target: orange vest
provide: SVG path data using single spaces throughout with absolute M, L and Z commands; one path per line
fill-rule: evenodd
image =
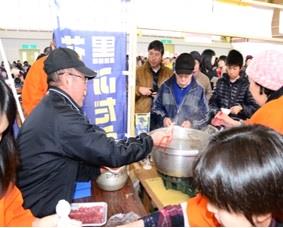
M 22 90 L 22 103 L 25 115 L 28 116 L 34 108 L 41 100 L 45 95 L 47 91 L 48 87 L 47 80 L 47 75 L 44 70 L 44 61 L 46 60 L 47 56 L 45 56 L 40 58 L 34 62 L 29 70 L 24 82 Z
M 22 205 L 23 203 L 23 199 L 20 191 L 19 190 L 15 185 L 11 185 L 6 193 L 0 200 L 0 225 L 1 227 L 14 226 L 31 226 L 35 218 L 32 214 L 30 210 L 25 210 Z
M 283 134 L 283 96 L 280 97 L 280 98 L 273 100 L 269 102 L 264 105 L 254 113 L 250 119 L 245 121 L 246 124 L 261 124 L 267 127 L 269 127 L 282 134 Z
M 214 216 L 212 212 L 211 214 L 207 209 L 207 203 L 208 203 L 207 199 L 203 196 L 199 194 L 198 193 L 195 197 L 191 198 L 188 200 L 187 213 L 189 224 L 192 227 L 213 227 L 220 226 L 220 225 Z

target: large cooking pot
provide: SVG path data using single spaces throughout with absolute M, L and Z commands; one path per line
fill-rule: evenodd
M 152 151 L 152 155 L 156 165 L 158 171 L 164 174 L 175 177 L 192 177 L 192 167 L 195 160 L 198 155 L 204 148 L 208 143 L 210 135 L 206 131 L 202 131 L 193 129 L 184 128 L 177 126 L 173 126 L 173 137 L 172 141 L 167 148 L 153 147 Z M 151 132 L 168 131 L 169 129 L 167 128 L 160 128 Z

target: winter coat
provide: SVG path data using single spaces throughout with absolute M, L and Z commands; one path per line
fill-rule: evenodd
M 221 108 L 225 108 L 229 109 L 234 106 L 239 105 L 243 108 L 237 115 L 229 114 L 233 118 L 248 119 L 259 107 L 249 90 L 249 82 L 247 78 L 242 76 L 238 79 L 235 82 L 231 83 L 228 75 L 224 73 L 223 77 L 218 80 L 212 96 L 209 101 L 209 105 L 213 114 L 216 114 Z
M 145 134 L 129 139 L 116 142 L 113 138 L 108 138 L 103 130 L 97 126 L 89 123 L 82 111 L 71 97 L 67 95 L 64 91 L 54 87 L 49 89 L 49 93 L 41 101 L 24 123 L 20 131 L 17 141 L 19 148 L 21 163 L 18 172 L 17 184 L 23 195 L 25 208 L 29 208 L 35 216 L 41 217 L 55 213 L 55 207 L 59 200 L 64 199 L 71 202 L 74 194 L 75 184 L 78 181 L 88 181 L 96 178 L 100 173 L 100 166 L 119 167 L 143 159 L 150 153 L 153 145 L 152 138 Z
M 135 109 L 135 113 L 147 113 L 151 111 L 152 105 L 153 97 L 149 96 L 145 96 L 139 93 L 138 89 L 140 88 L 138 87 L 146 87 L 153 88 L 153 78 L 150 65 L 147 61 L 146 63 L 138 68 L 137 67 L 136 74 L 136 90 Z M 167 67 L 166 68 L 163 64 L 161 66 L 158 78 L 158 87 L 160 88 L 161 84 L 170 77 L 173 73 L 173 71 Z
M 207 101 L 203 87 L 200 86 L 192 76 L 191 88 L 185 96 L 182 102 L 178 108 L 173 92 L 173 85 L 176 81 L 176 76 L 174 75 L 163 84 L 160 88 L 153 106 L 152 110 L 153 114 L 159 116 L 159 122 L 162 128 L 164 118 L 167 117 L 171 118 L 177 125 L 181 125 L 184 121 L 189 120 L 192 124 L 192 128 L 200 129 L 206 126 L 208 122 L 209 118 L 209 111 Z

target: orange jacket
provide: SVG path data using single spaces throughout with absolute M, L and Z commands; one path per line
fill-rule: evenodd
M 28 116 L 34 108 L 40 101 L 46 93 L 48 88 L 47 81 L 47 75 L 44 70 L 44 61 L 46 60 L 47 56 L 45 56 L 40 58 L 34 62 L 29 70 L 24 82 L 22 90 L 22 103 L 25 115 Z
M 31 226 L 33 221 L 35 218 L 32 214 L 30 210 L 25 210 L 22 205 L 23 203 L 23 199 L 21 193 L 18 188 L 14 185 L 11 185 L 6 193 L 0 200 L 0 225 L 1 227 L 6 226 Z
M 207 202 L 208 202 L 206 198 L 199 194 L 198 193 L 195 197 L 188 199 L 187 214 L 190 227 L 213 227 L 220 226 L 220 225 L 214 216 L 212 212 L 211 214 L 207 209 Z
M 246 124 L 261 124 L 263 125 L 271 128 L 282 134 L 283 134 L 283 96 L 280 97 L 280 98 L 273 100 L 269 102 L 264 105 L 253 114 L 251 118 L 245 121 Z

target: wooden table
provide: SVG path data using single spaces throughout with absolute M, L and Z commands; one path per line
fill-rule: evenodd
M 189 196 L 179 191 L 171 189 L 166 189 L 158 173 L 154 164 L 154 163 L 151 164 L 152 168 L 148 170 L 144 169 L 140 163 L 135 163 L 133 164 L 132 164 L 135 174 L 135 175 L 140 182 L 142 187 L 142 201 L 147 211 L 151 211 L 155 208 L 161 209 L 166 206 L 170 204 L 179 204 L 179 203 L 187 201 L 188 197 Z M 156 183 L 156 181 L 161 184 L 157 186 L 155 185 L 154 187 L 150 184 L 148 184 L 153 182 Z M 168 200 L 164 200 L 164 195 L 166 196 L 166 198 Z
M 101 190 L 97 185 L 95 181 L 93 181 L 92 186 L 92 196 L 90 197 L 85 197 L 80 199 L 76 199 L 75 202 L 100 202 L 102 201 L 107 203 L 108 205 L 108 219 L 113 215 L 119 213 L 124 213 L 133 212 L 142 217 L 148 214 L 145 209 L 139 197 L 135 192 L 131 181 L 130 178 L 129 178 L 126 184 L 122 189 L 115 191 L 110 192 L 108 191 Z

